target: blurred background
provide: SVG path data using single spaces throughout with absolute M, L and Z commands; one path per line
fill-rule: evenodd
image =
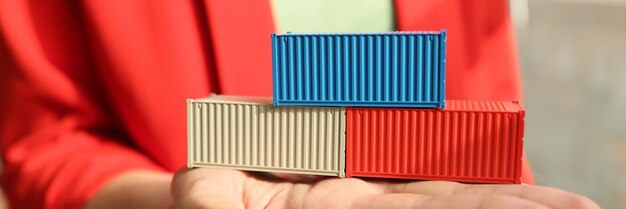
M 518 46 L 522 63 L 527 114 L 526 122 L 525 147 L 539 184 L 552 186 L 583 194 L 598 202 L 604 208 L 626 208 L 626 0 L 511 0 L 511 14 L 517 28 Z
M 626 208 L 626 145 L 626 0 L 511 0 L 511 15 L 516 27 L 525 88 L 525 105 L 527 112 L 525 145 L 538 183 L 561 188 L 588 196 L 600 204 L 604 208 Z M 0 197 L 0 209 L 6 206 Z

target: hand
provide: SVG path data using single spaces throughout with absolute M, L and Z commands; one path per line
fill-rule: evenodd
M 212 169 L 202 168 L 192 169 L 182 168 L 176 174 L 172 183 L 172 195 L 177 208 L 208 208 L 212 209 L 231 208 L 369 208 L 408 208 L 423 209 L 456 208 L 565 208 L 569 209 L 588 208 L 595 209 L 599 207 L 588 198 L 554 188 L 528 185 L 474 185 L 440 181 L 423 181 L 419 182 L 391 181 L 351 178 L 342 179 L 338 178 L 321 177 L 306 183 L 295 183 L 278 179 L 270 179 L 258 177 L 251 173 L 231 170 Z

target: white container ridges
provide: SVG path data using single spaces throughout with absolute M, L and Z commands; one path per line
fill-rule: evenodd
M 337 107 L 272 107 L 272 98 L 258 98 L 227 96 L 211 96 L 203 99 L 191 99 L 187 101 L 188 117 L 188 167 L 205 167 L 224 168 L 255 171 L 278 172 L 320 175 L 345 177 L 345 108 Z

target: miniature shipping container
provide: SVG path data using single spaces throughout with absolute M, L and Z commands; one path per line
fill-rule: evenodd
M 444 29 L 440 32 L 407 32 L 344 34 L 272 34 L 274 106 L 375 106 L 400 107 L 443 108 L 445 95 L 446 33 Z
M 273 107 L 271 98 L 256 98 L 225 96 L 211 96 L 203 99 L 188 100 L 188 167 L 205 167 L 224 168 L 255 171 L 279 172 L 336 176 L 345 177 L 345 108 L 335 107 Z
M 445 110 L 389 108 L 347 108 L 347 163 L 346 176 L 397 178 L 428 180 L 445 180 L 465 182 L 498 183 L 520 183 L 524 124 L 524 109 L 516 102 L 493 102 L 447 101 Z

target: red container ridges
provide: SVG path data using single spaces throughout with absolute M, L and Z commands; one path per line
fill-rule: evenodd
M 448 100 L 444 110 L 396 108 L 347 108 L 346 176 L 397 178 L 427 180 L 444 180 L 464 182 L 499 183 L 520 183 L 524 122 L 525 112 L 518 102 L 499 102 L 453 101 Z

